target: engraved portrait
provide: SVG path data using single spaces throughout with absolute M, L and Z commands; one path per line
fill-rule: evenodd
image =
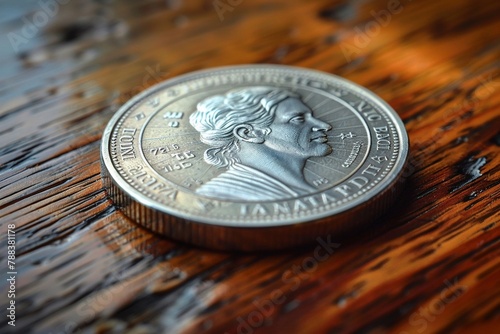
M 326 156 L 332 152 L 332 147 L 328 144 L 327 132 L 332 129 L 329 124 L 315 117 L 312 111 L 302 100 L 300 95 L 294 92 L 273 87 L 258 87 L 233 89 L 225 94 L 211 96 L 199 102 L 196 110 L 190 117 L 189 122 L 200 134 L 200 140 L 211 147 L 204 152 L 204 162 L 226 170 L 196 189 L 196 193 L 210 197 L 232 200 L 275 200 L 300 196 L 318 190 L 314 186 L 308 183 L 304 176 L 304 168 L 308 158 Z

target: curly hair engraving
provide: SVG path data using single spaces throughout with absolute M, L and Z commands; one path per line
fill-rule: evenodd
M 190 116 L 190 123 L 200 134 L 200 141 L 213 147 L 206 150 L 204 154 L 205 161 L 220 168 L 229 166 L 240 161 L 237 154 L 240 148 L 238 144 L 239 140 L 234 132 L 238 125 L 246 125 L 247 131 L 254 127 L 266 129 L 274 120 L 274 112 L 278 103 L 290 97 L 298 98 L 298 94 L 285 90 L 268 87 L 255 87 L 230 91 L 225 95 L 218 95 L 210 97 L 200 102 L 197 106 L 197 111 Z

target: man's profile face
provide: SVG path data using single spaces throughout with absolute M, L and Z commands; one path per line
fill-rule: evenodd
M 263 144 L 275 150 L 302 157 L 323 156 L 331 153 L 332 149 L 327 143 L 327 138 L 326 131 L 332 129 L 330 125 L 314 117 L 310 108 L 305 105 L 299 98 L 287 98 L 278 104 L 273 122 L 269 127 L 272 132 L 266 136 Z

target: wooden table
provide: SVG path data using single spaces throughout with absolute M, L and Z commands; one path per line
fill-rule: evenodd
M 5 272 L 14 271 L 15 283 L 1 279 L 1 333 L 353 333 L 492 333 L 500 327 L 499 215 L 500 170 L 500 89 L 499 85 L 500 33 L 500 5 L 499 1 L 437 0 L 322 1 L 289 0 L 143 1 L 131 2 L 50 0 L 25 2 L 11 0 L 1 2 L 0 175 L 1 262 Z M 116 110 L 130 97 L 155 83 L 193 70 L 242 63 L 270 63 L 296 65 L 338 74 L 370 89 L 390 103 L 404 121 L 411 140 L 411 157 L 404 194 L 385 216 L 351 239 L 331 237 L 331 243 L 318 258 L 313 247 L 270 254 L 243 254 L 208 251 L 158 237 L 127 219 L 107 198 L 100 176 L 99 146 L 104 126 Z M 15 232 L 15 271 L 7 268 L 8 226 Z M 9 301 L 15 300 L 15 328 L 8 324 Z M 15 298 L 5 297 L 15 287 Z

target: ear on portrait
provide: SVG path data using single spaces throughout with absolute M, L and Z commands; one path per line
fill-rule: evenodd
M 248 124 L 242 124 L 235 127 L 233 131 L 234 136 L 240 140 L 253 143 L 261 144 L 265 141 L 265 137 L 270 133 L 270 129 L 266 128 L 266 129 L 255 128 Z

